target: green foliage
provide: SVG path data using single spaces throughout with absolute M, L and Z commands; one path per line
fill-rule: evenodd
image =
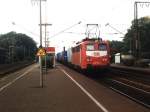
M 150 17 L 143 17 L 139 19 L 138 20 L 138 30 L 140 39 L 140 43 L 141 55 L 143 58 L 150 58 Z M 126 52 L 130 50 L 130 48 L 133 52 L 135 49 L 135 28 L 133 23 L 132 25 L 125 36 L 124 41 L 123 39 L 124 43 Z M 134 23 L 134 22 L 135 21 L 131 22 Z
M 7 49 L 7 51 L 9 55 L 10 56 L 8 56 L 10 61 L 20 61 L 30 58 L 34 59 L 33 58 L 35 57 L 35 53 L 37 48 L 36 46 L 36 42 L 30 37 L 24 34 L 13 32 L 9 32 L 9 33 L 1 35 L 0 36 L 0 47 L 3 48 Z M 9 58 L 13 58 L 14 59 L 11 59 Z
M 119 53 L 123 51 L 124 47 L 123 49 L 124 45 L 125 44 L 121 41 L 110 41 L 110 46 L 112 53 L 118 53 L 119 51 Z

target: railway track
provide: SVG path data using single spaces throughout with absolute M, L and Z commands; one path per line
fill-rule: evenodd
M 145 72 L 139 72 L 135 70 L 130 70 L 124 69 L 110 68 L 110 70 L 104 71 L 94 71 L 91 73 L 86 73 L 79 71 L 77 72 L 80 72 L 85 75 L 91 78 L 92 78 L 99 83 L 104 85 L 104 86 L 108 87 L 117 92 L 127 97 L 136 102 L 141 104 L 146 107 L 150 109 L 150 77 L 149 73 Z
M 118 69 L 114 68 L 116 69 L 113 68 L 109 70 L 111 71 L 111 73 L 115 74 L 113 76 L 121 77 L 125 78 L 129 80 L 133 80 L 140 83 L 148 85 L 150 85 L 150 73 L 142 71 L 133 70 L 123 69 Z
M 12 64 L 4 65 L 6 66 L 1 65 L 0 68 L 0 78 L 1 78 L 11 73 L 23 68 L 32 64 L 36 62 L 32 62 L 24 61 L 22 62 L 20 62 Z
M 97 80 L 102 83 L 106 86 L 119 93 L 141 104 L 150 109 L 150 75 L 147 74 L 142 72 L 131 71 L 116 69 L 111 69 L 109 74 L 101 81 L 102 80 Z

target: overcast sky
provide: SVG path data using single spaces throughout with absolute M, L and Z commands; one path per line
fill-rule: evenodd
M 85 33 L 86 29 L 86 24 L 92 23 L 97 24 L 99 24 L 100 27 L 101 37 L 102 38 L 106 40 L 122 40 L 122 34 L 112 34 L 115 33 L 119 33 L 108 26 L 104 26 L 108 23 L 117 29 L 121 32 L 125 34 L 127 30 L 131 27 L 131 22 L 134 18 L 134 2 L 137 0 L 47 0 L 47 2 L 42 1 L 42 17 L 43 15 L 42 22 L 44 23 L 46 22 L 54 25 L 48 26 L 47 29 L 49 33 L 48 32 L 48 37 L 50 41 L 50 45 L 53 46 L 57 47 L 57 49 L 61 49 L 64 45 L 67 47 L 72 45 L 74 41 L 79 41 L 84 38 L 85 38 L 85 35 L 81 35 L 81 33 Z M 3 34 L 11 31 L 15 31 L 19 33 L 24 33 L 32 37 L 33 37 L 33 39 L 39 43 L 39 25 L 38 27 L 39 21 L 39 5 L 38 1 L 32 0 L 1 0 L 0 3 L 0 12 L 1 16 L 0 20 L 0 33 Z M 145 16 L 149 16 L 150 14 L 150 7 L 148 7 L 148 5 L 139 4 L 138 7 L 138 12 L 139 10 L 138 16 L 140 17 Z M 82 21 L 81 25 L 77 25 L 70 29 L 65 32 L 67 33 L 62 33 L 54 37 L 50 37 L 61 31 L 73 25 L 79 23 L 77 22 Z M 68 33 L 66 32 L 75 32 L 73 33 Z M 15 22 L 15 25 L 11 24 Z M 44 31 L 44 26 L 43 28 L 43 33 Z M 144 1 L 148 1 L 150 0 L 146 0 Z M 43 36 L 44 38 L 44 33 Z

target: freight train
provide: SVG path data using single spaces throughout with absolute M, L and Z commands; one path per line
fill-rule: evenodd
M 67 50 L 64 49 L 62 52 L 57 53 L 57 55 L 56 57 L 58 62 L 62 62 L 63 63 L 71 66 L 78 69 L 85 70 L 92 70 L 108 68 L 110 64 L 110 49 L 108 41 L 103 41 L 102 39 L 98 38 L 94 38 L 88 39 L 90 38 L 85 38 L 80 42 L 76 43 L 76 46 L 72 47 Z

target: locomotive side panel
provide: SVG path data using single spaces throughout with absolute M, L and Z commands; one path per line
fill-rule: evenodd
M 81 43 L 80 52 L 81 57 L 80 55 L 80 61 L 81 63 L 80 64 L 82 69 L 87 69 L 87 62 L 86 49 L 86 44 L 84 43 L 82 45 Z
M 72 64 L 76 66 L 80 67 L 80 57 L 81 59 L 80 55 L 81 57 L 80 52 L 80 46 L 75 46 L 77 47 L 73 47 L 72 50 Z

